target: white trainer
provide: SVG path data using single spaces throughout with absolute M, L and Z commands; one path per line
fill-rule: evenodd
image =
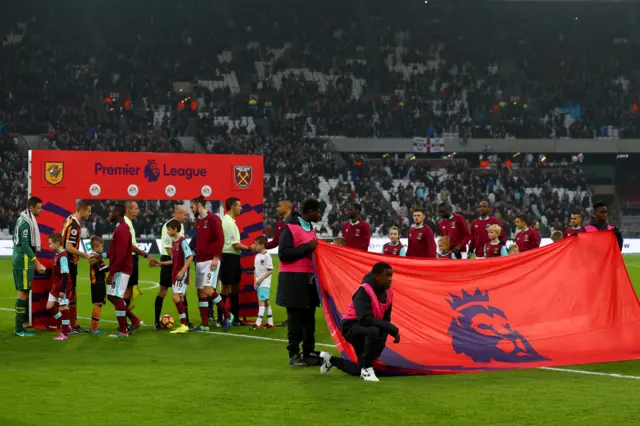
M 321 352 L 319 356 L 322 360 L 322 363 L 320 367 L 320 373 L 323 374 L 328 374 L 330 370 L 334 367 L 333 366 L 330 361 L 331 357 L 331 354 L 327 352 Z
M 379 382 L 379 380 L 376 375 L 372 367 L 368 368 L 364 368 L 361 370 L 361 374 L 360 378 L 365 381 L 374 382 Z

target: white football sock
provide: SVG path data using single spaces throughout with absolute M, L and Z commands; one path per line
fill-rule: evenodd
M 266 307 L 267 321 L 269 325 L 273 325 L 272 310 L 270 305 Z
M 260 305 L 258 315 L 256 321 L 256 325 L 259 326 L 261 325 L 263 317 L 265 312 L 265 307 Z

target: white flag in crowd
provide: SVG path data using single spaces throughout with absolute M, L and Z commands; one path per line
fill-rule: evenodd
M 444 138 L 435 138 L 413 137 L 413 151 L 417 153 L 429 153 L 444 152 Z

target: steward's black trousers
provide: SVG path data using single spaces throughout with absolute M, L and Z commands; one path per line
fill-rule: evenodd
M 344 337 L 352 346 L 358 358 L 358 363 L 339 357 L 331 357 L 331 364 L 348 374 L 358 376 L 360 375 L 361 369 L 373 367 L 373 363 L 382 353 L 386 345 L 386 341 L 388 334 L 375 326 L 363 327 L 356 321 L 343 324 L 342 333 Z
M 316 306 L 301 308 L 287 307 L 288 343 L 287 348 L 290 357 L 299 354 L 300 348 L 300 344 L 302 344 L 302 351 L 303 355 L 307 355 L 314 351 L 315 345 L 315 316 Z

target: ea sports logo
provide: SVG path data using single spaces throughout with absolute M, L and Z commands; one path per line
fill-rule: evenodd
M 201 190 L 201 192 L 202 196 L 207 197 L 211 196 L 212 192 L 212 188 L 208 185 L 204 185 Z
M 175 196 L 176 192 L 176 190 L 175 186 L 171 185 L 167 185 L 165 189 L 165 193 L 168 197 L 172 197 Z
M 95 197 L 96 196 L 100 195 L 101 191 L 101 187 L 97 184 L 92 184 L 89 189 L 90 194 Z
M 138 195 L 139 191 L 138 186 L 134 184 L 130 184 L 127 190 L 129 196 L 133 197 Z

